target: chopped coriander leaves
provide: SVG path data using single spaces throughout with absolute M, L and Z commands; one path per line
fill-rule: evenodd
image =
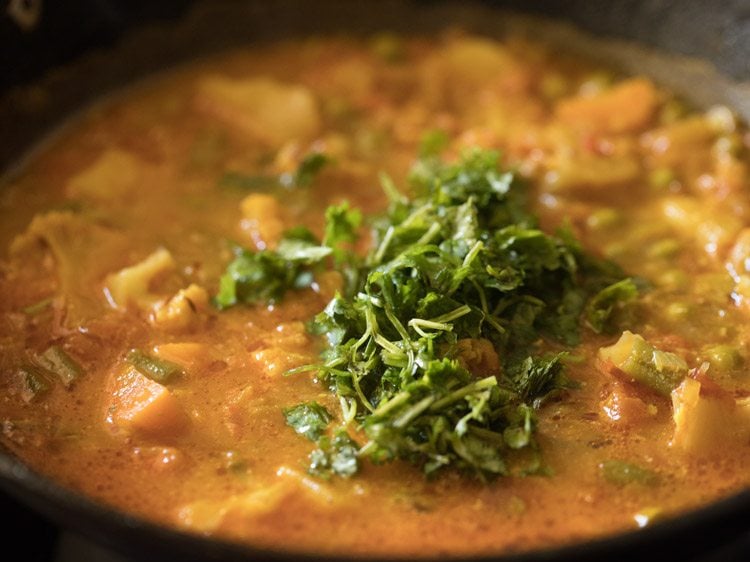
M 319 268 L 333 267 L 345 273 L 346 286 L 310 324 L 311 331 L 327 338 L 321 364 L 295 370 L 313 370 L 341 403 L 343 424 L 353 424 L 367 440 L 359 449 L 343 429 L 332 439 L 323 432 L 331 420 L 307 404 L 285 411 L 289 425 L 320 444 L 311 456 L 311 473 L 352 475 L 363 457 L 378 463 L 400 458 L 421 466 L 428 475 L 448 466 L 464 470 L 483 478 L 495 475 L 542 473 L 543 469 L 535 439 L 535 411 L 554 390 L 570 387 L 563 375 L 565 352 L 552 351 L 577 345 L 583 318 L 596 333 L 607 329 L 615 316 L 636 296 L 637 288 L 616 266 L 587 255 L 566 228 L 553 235 L 543 232 L 527 209 L 525 184 L 513 173 L 499 170 L 497 153 L 471 149 L 453 164 L 439 160 L 440 138 L 425 139 L 421 159 L 410 173 L 410 199 L 384 174 L 380 180 L 390 203 L 385 215 L 370 218 L 373 244 L 364 259 L 350 249 L 363 218 L 345 204 L 327 210 L 325 237 L 320 243 L 307 233 L 284 238 L 276 251 L 240 252 L 223 277 L 217 303 L 221 308 L 241 302 L 271 301 L 281 298 L 286 290 L 304 286 Z
M 291 189 L 301 187 L 309 187 L 324 167 L 331 163 L 331 158 L 322 152 L 311 152 L 302 159 L 294 172 L 279 175 L 265 174 L 250 174 L 234 170 L 225 172 L 218 180 L 218 188 L 243 192 L 266 192 L 281 188 Z
M 306 187 L 312 184 L 314 180 L 320 172 L 331 160 L 326 154 L 319 152 L 312 152 L 305 157 L 300 163 L 294 175 L 293 184 L 299 187 Z
M 328 425 L 333 418 L 326 408 L 314 401 L 309 403 L 304 403 L 283 410 L 287 425 L 291 427 L 298 433 L 313 441 L 317 441 L 324 433 Z
M 358 457 L 359 447 L 343 429 L 338 429 L 332 438 L 323 435 L 318 443 L 318 448 L 312 451 L 309 457 L 310 463 L 308 469 L 309 474 L 329 479 L 333 474 L 345 478 L 351 477 L 359 471 L 359 462 Z

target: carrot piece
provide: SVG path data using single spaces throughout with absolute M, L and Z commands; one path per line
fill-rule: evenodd
M 641 77 L 624 81 L 608 90 L 592 95 L 581 95 L 562 99 L 557 106 L 556 112 L 559 119 L 570 124 L 604 133 L 619 133 L 636 131 L 648 125 L 657 107 L 658 97 L 654 85 L 648 80 Z
M 178 400 L 167 387 L 148 378 L 134 369 L 129 369 L 116 379 L 116 388 L 112 395 L 112 400 L 109 410 L 110 414 L 109 419 L 115 425 L 127 430 L 142 433 L 148 436 L 159 438 L 168 438 L 176 436 L 185 431 L 189 421 Z

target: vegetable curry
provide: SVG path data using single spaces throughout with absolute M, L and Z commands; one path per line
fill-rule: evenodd
M 187 531 L 281 549 L 385 555 L 487 554 L 552 546 L 644 527 L 750 485 L 750 197 L 747 132 L 726 106 L 697 111 L 646 77 L 628 77 L 521 37 L 493 40 L 451 31 L 438 38 L 322 38 L 252 47 L 170 72 L 89 110 L 42 151 L 0 191 L 0 417 L 3 445 L 57 482 L 119 509 Z

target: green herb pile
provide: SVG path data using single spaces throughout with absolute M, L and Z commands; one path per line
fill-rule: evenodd
M 321 363 L 294 371 L 315 370 L 341 404 L 340 427 L 332 431 L 328 427 L 335 417 L 317 403 L 303 404 L 284 410 L 288 425 L 319 444 L 311 455 L 310 472 L 319 475 L 354 475 L 363 457 L 378 463 L 401 458 L 419 465 L 429 474 L 449 466 L 474 472 L 481 477 L 544 471 L 534 437 L 535 411 L 550 394 L 568 385 L 563 375 L 566 350 L 578 344 L 581 330 L 608 331 L 625 313 L 626 304 L 637 295 L 636 285 L 615 266 L 587 255 L 567 229 L 551 235 L 541 231 L 527 207 L 525 186 L 514 173 L 499 170 L 497 153 L 473 149 L 455 163 L 446 163 L 430 150 L 417 162 L 410 176 L 412 199 L 401 193 L 387 176 L 381 180 L 390 203 L 386 214 L 368 220 L 373 236 L 372 248 L 366 257 L 349 251 L 363 220 L 361 214 L 346 204 L 328 208 L 326 232 L 322 242 L 302 227 L 288 232 L 275 251 L 239 252 L 223 277 L 216 303 L 221 307 L 280 299 L 288 289 L 310 287 L 316 271 L 333 267 L 344 274 L 345 287 L 311 323 L 310 329 L 328 341 Z M 358 445 L 344 428 L 358 429 Z

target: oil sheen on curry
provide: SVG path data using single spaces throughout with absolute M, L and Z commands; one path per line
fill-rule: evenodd
M 565 544 L 644 527 L 720 498 L 750 485 L 750 196 L 747 131 L 727 107 L 696 111 L 646 77 L 628 77 L 516 36 L 499 41 L 454 32 L 435 38 L 322 38 L 256 47 L 201 61 L 140 85 L 88 111 L 49 144 L 0 192 L 0 441 L 23 460 L 55 481 L 116 508 L 177 529 L 268 547 L 330 553 L 415 556 L 501 553 Z

